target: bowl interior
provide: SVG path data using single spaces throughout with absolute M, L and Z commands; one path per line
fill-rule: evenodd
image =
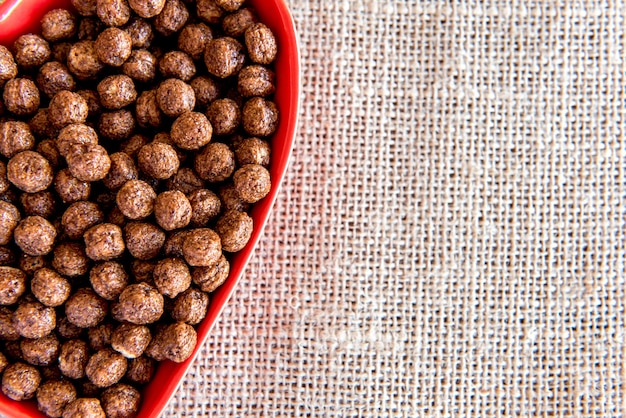
M 271 139 L 272 153 L 270 168 L 272 179 L 272 188 L 268 196 L 255 205 L 251 213 L 255 227 L 251 239 L 244 249 L 232 257 L 230 275 L 226 282 L 212 295 L 207 316 L 198 328 L 198 343 L 192 356 L 185 362 L 178 364 L 167 361 L 160 364 L 153 380 L 142 391 L 143 399 L 139 417 L 158 417 L 176 390 L 223 309 L 234 289 L 261 235 L 276 197 L 289 160 L 297 124 L 299 96 L 299 53 L 294 23 L 284 0 L 247 0 L 256 9 L 261 21 L 270 27 L 276 36 L 279 44 L 279 52 L 275 63 L 276 81 L 276 91 L 274 99 L 280 111 L 280 123 L 277 131 Z M 0 43 L 10 48 L 14 40 L 22 34 L 30 32 L 39 32 L 39 21 L 47 11 L 60 7 L 69 8 L 70 0 L 5 0 L 0 6 Z M 38 410 L 34 402 L 14 402 L 0 393 L 0 413 L 13 417 L 44 417 Z

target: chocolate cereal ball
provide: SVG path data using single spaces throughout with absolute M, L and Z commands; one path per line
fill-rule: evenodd
M 141 260 L 148 260 L 157 256 L 165 241 L 165 233 L 159 228 L 151 223 L 141 222 L 129 222 L 124 229 L 124 236 L 127 248 L 131 255 L 135 258 Z
M 99 98 L 96 91 L 90 90 L 80 90 L 76 92 L 87 102 L 88 108 L 88 117 L 92 118 L 101 114 L 102 108 Z
M 235 38 L 241 37 L 250 26 L 258 21 L 257 16 L 251 8 L 242 8 L 235 12 L 224 17 L 222 21 L 222 29 L 226 35 Z
M 13 311 L 7 307 L 3 306 L 0 306 L 0 340 L 7 341 L 16 341 L 20 339 L 20 335 L 17 331 L 12 321 Z
M 238 75 L 238 91 L 243 97 L 264 96 L 268 96 L 273 94 L 275 90 L 275 76 L 274 72 L 265 67 L 258 65 L 250 65 L 242 69 Z
M 56 246 L 53 252 L 53 258 L 52 265 L 57 272 L 65 276 L 72 277 L 77 277 L 86 274 L 89 268 L 89 260 L 86 256 L 84 247 L 81 243 L 73 242 L 62 242 Z
M 91 269 L 89 277 L 90 278 L 90 282 L 95 292 L 101 297 L 107 300 L 115 300 L 129 283 L 129 279 L 128 275 L 120 263 L 111 261 L 98 264 Z
M 18 70 L 17 65 L 13 56 L 9 50 L 4 46 L 0 46 L 0 86 L 4 84 L 7 81 L 17 76 Z
M 39 36 L 34 34 L 26 34 L 21 36 L 14 42 L 15 60 L 20 67 L 24 69 L 32 69 L 41 66 L 51 58 L 51 51 L 49 43 Z M 15 73 L 12 78 L 17 75 L 17 67 Z
M 73 44 L 68 53 L 67 58 L 67 65 L 69 70 L 80 80 L 87 80 L 95 78 L 104 67 L 104 64 L 99 60 L 95 45 L 95 41 L 89 40 L 84 40 Z
M 95 51 L 100 61 L 105 64 L 115 67 L 121 66 L 129 57 L 132 51 L 132 37 L 125 31 L 118 28 L 107 28 L 99 34 L 95 42 Z
M 88 107 L 86 102 L 83 97 L 76 93 L 68 91 L 60 91 L 50 100 L 48 111 L 48 118 L 52 125 L 59 129 L 71 124 L 78 123 L 83 123 L 87 119 L 88 113 Z
M 89 288 L 83 288 L 76 291 L 67 301 L 65 305 L 65 312 L 68 319 L 71 323 L 79 327 L 84 328 L 94 327 L 103 321 L 107 314 L 108 310 L 108 305 L 106 301 L 98 296 L 94 291 Z
M 85 17 L 92 16 L 96 15 L 96 6 L 97 0 L 71 0 L 71 3 L 74 8 L 80 15 Z
M 167 179 L 174 175 L 178 169 L 180 163 L 177 154 L 173 147 L 167 144 L 159 142 L 152 142 L 142 147 L 139 151 L 137 158 L 139 169 L 151 177 L 158 179 Z
M 91 349 L 97 351 L 105 348 L 111 344 L 111 339 L 114 328 L 112 324 L 108 323 L 102 323 L 95 327 L 88 329 L 87 333 L 88 335 L 89 345 Z
M 138 283 L 127 286 L 120 295 L 118 303 L 113 308 L 114 312 L 124 320 L 133 324 L 142 325 L 153 323 L 159 319 L 163 313 L 164 307 L 164 300 L 162 295 L 153 287 L 145 283 Z
M 57 326 L 56 331 L 60 337 L 67 340 L 81 338 L 83 333 L 83 329 L 73 324 L 68 320 L 66 316 L 64 316 L 57 320 Z
M 0 193 L 5 193 L 9 190 L 10 186 L 10 182 L 8 181 L 6 164 L 4 162 L 0 161 Z
M 223 254 L 214 265 L 194 268 L 192 274 L 192 281 L 204 292 L 210 293 L 214 291 L 225 282 L 230 272 L 230 264 Z
M 172 125 L 170 135 L 173 142 L 180 148 L 186 150 L 195 150 L 200 148 L 209 143 L 212 137 L 213 129 L 210 122 L 202 113 L 196 112 L 185 112 L 176 119 Z
M 136 111 L 137 121 L 140 126 L 145 128 L 152 127 L 156 128 L 160 126 L 163 119 L 163 115 L 160 109 L 157 98 L 157 90 L 146 90 L 140 94 L 136 102 Z
M 55 271 L 49 268 L 42 268 L 34 272 L 30 285 L 31 291 L 33 294 L 44 306 L 55 307 L 62 305 L 70 295 L 71 287 L 68 281 Z
M 20 345 L 23 359 L 30 364 L 37 366 L 48 366 L 57 360 L 60 346 L 59 342 L 56 336 L 53 333 L 41 338 L 35 339 L 24 339 L 20 341 Z
M 97 352 L 90 357 L 85 370 L 87 376 L 92 383 L 101 388 L 110 386 L 118 382 L 124 375 L 126 373 L 127 365 L 126 359 L 120 354 L 108 347 Z
M 157 333 L 146 350 L 146 354 L 158 361 L 166 359 L 179 363 L 184 361 L 190 357 L 197 342 L 197 335 L 195 330 L 191 325 L 181 322 L 177 322 L 166 327 Z
M 107 417 L 112 418 L 131 418 L 137 416 L 140 404 L 141 396 L 138 390 L 127 384 L 120 383 L 109 388 L 104 391 L 101 396 L 101 403 Z
M 197 325 L 205 318 L 208 308 L 209 298 L 207 294 L 194 288 L 188 288 L 187 290 L 177 296 L 174 301 L 173 307 L 170 313 L 172 317 L 175 321 L 184 322 L 193 325 Z
M 63 90 L 73 91 L 76 86 L 74 79 L 65 65 L 56 61 L 52 61 L 44 64 L 39 70 L 37 77 L 37 83 L 39 88 L 47 97 L 51 98 L 59 92 Z
M 87 343 L 84 340 L 73 339 L 62 344 L 59 356 L 59 368 L 62 374 L 72 379 L 79 379 L 84 377 L 85 373 L 85 369 L 89 356 L 89 352 Z
M 278 125 L 278 110 L 276 106 L 273 102 L 264 99 L 260 97 L 254 97 L 247 102 L 244 106 L 242 114 L 242 120 L 244 129 L 251 135 L 256 136 L 269 136 L 274 133 Z
M 192 58 L 184 52 L 180 51 L 169 51 L 161 57 L 158 64 L 161 75 L 165 78 L 177 78 L 187 82 L 193 78 L 196 72 L 196 68 Z
M 159 107 L 165 115 L 172 117 L 176 117 L 185 112 L 193 110 L 195 103 L 195 95 L 192 87 L 181 80 L 173 78 L 171 78 L 162 82 L 157 89 L 156 96 Z
M 239 107 L 235 101 L 231 99 L 225 98 L 215 100 L 209 105 L 206 113 L 213 129 L 214 134 L 219 135 L 229 135 L 234 133 L 241 123 L 241 113 Z
M 18 121 L 7 121 L 0 124 L 0 153 L 5 157 L 10 158 L 20 152 L 32 149 L 35 143 L 35 139 L 28 124 Z
M 138 49 L 133 51 L 128 59 L 124 63 L 122 67 L 123 73 L 135 80 L 142 83 L 147 83 L 152 81 L 156 74 L 157 59 L 147 49 Z
M 215 229 L 221 240 L 223 250 L 229 252 L 237 252 L 244 248 L 251 236 L 253 229 L 253 221 L 251 217 L 244 212 L 232 211 L 228 211 L 218 219 Z
M 61 224 L 68 238 L 73 239 L 77 239 L 82 238 L 83 234 L 91 227 L 104 221 L 104 214 L 96 203 L 85 201 L 79 201 L 70 205 L 62 215 Z
M 91 18 L 87 17 L 80 20 L 78 27 L 77 36 L 79 40 L 84 40 L 86 39 L 91 40 L 95 40 L 104 27 L 103 23 L 97 18 Z
M 62 169 L 57 174 L 54 181 L 54 187 L 56 192 L 64 203 L 70 203 L 83 200 L 87 200 L 89 197 L 91 189 L 90 183 L 78 179 L 73 176 L 68 169 Z
M 19 189 L 28 193 L 35 193 L 46 189 L 51 185 L 53 178 L 52 168 L 47 160 L 37 152 L 29 151 L 23 151 L 12 157 L 7 166 L 7 176 L 9 181 Z
M 156 265 L 156 261 L 133 260 L 131 264 L 131 271 L 133 277 L 136 282 L 145 282 L 151 285 L 153 285 L 152 275 L 154 268 Z
M 122 324 L 113 331 L 111 345 L 113 349 L 127 358 L 136 358 L 142 355 L 151 340 L 151 334 L 149 328 L 143 325 L 127 324 Z
M 0 266 L 0 305 L 11 305 L 17 302 L 20 297 L 25 291 L 27 278 L 24 272 L 16 268 L 5 266 Z
M 275 60 L 277 53 L 277 45 L 276 40 L 271 30 L 267 26 L 262 23 L 256 23 L 247 28 L 245 35 L 245 43 L 250 59 L 254 62 L 260 64 L 270 64 Z
M 209 73 L 220 78 L 225 78 L 234 75 L 242 69 L 245 59 L 243 45 L 234 39 L 229 37 L 220 38 L 208 40 L 204 55 L 204 61 Z
M 255 164 L 267 167 L 270 161 L 270 154 L 271 150 L 269 144 L 265 141 L 254 137 L 245 139 L 239 143 L 235 150 L 235 155 L 238 166 L 243 166 L 247 164 Z
M 41 381 L 41 377 L 40 374 L 34 366 L 21 363 L 16 363 L 7 366 L 3 373 L 2 380 L 2 392 L 11 399 L 18 401 L 29 399 L 33 397 Z
M 3 266 L 9 266 L 15 264 L 16 260 L 15 254 L 13 250 L 11 248 L 3 246 L 0 246 L 0 265 Z
M 204 109 L 213 101 L 219 98 L 221 93 L 218 83 L 212 79 L 206 76 L 197 76 L 189 82 L 194 92 L 196 101 L 196 106 L 199 108 Z
M 220 143 L 210 143 L 195 157 L 194 166 L 196 172 L 202 179 L 211 183 L 220 182 L 229 178 L 232 174 L 235 168 L 235 161 L 234 154 L 227 145 Z
M 71 38 L 76 32 L 77 27 L 75 18 L 68 10 L 62 9 L 55 9 L 46 13 L 41 20 L 41 28 L 42 36 L 47 40 L 51 42 L 55 42 Z
M 36 392 L 37 401 L 39 410 L 50 417 L 57 418 L 61 417 L 65 407 L 76 399 L 76 391 L 73 385 L 68 380 L 49 380 L 40 385 Z
M 56 326 L 56 317 L 54 309 L 43 305 L 39 302 L 27 302 L 19 304 L 13 315 L 12 321 L 15 328 L 22 337 L 34 339 L 43 337 L 49 334 Z
M 229 12 L 233 12 L 237 10 L 241 7 L 245 0 L 215 0 L 216 4 L 221 7 L 225 10 Z
M 247 164 L 238 169 L 233 176 L 233 181 L 237 192 L 243 201 L 250 203 L 255 203 L 265 197 L 271 191 L 271 183 L 269 171 L 263 166 L 255 164 Z
M 207 42 L 213 38 L 211 29 L 203 23 L 192 23 L 186 25 L 181 31 L 178 37 L 178 48 L 195 60 L 200 59 L 203 55 Z
M 62 417 L 65 418 L 105 418 L 105 414 L 98 399 L 94 398 L 79 398 L 68 404 L 68 406 L 63 411 Z
M 125 377 L 130 382 L 142 385 L 147 383 L 151 381 L 154 373 L 155 368 L 155 364 L 154 360 L 145 356 L 141 356 L 135 359 L 130 359 L 128 362 L 128 368 Z
M 40 138 L 45 138 L 54 137 L 58 134 L 58 130 L 53 127 L 50 123 L 48 119 L 48 108 L 41 108 L 37 110 L 37 111 L 28 123 L 30 129 L 33 134 Z
M 220 238 L 218 234 L 209 228 L 199 228 L 191 231 L 187 236 L 183 243 L 183 255 L 185 259 L 190 266 L 210 266 L 217 262 L 222 254 L 221 250 L 222 246 Z
M 103 137 L 113 140 L 118 141 L 128 138 L 133 132 L 135 128 L 135 120 L 131 111 L 126 109 L 102 113 L 99 119 L 98 126 L 98 130 Z
M 124 252 L 125 244 L 122 235 L 122 231 L 120 227 L 116 225 L 108 223 L 102 223 L 92 227 L 85 232 L 84 239 L 86 247 L 85 250 L 87 256 L 94 261 L 105 261 L 113 259 L 120 256 Z
M 110 155 L 111 167 L 108 174 L 103 180 L 103 184 L 108 188 L 112 190 L 117 190 L 123 186 L 128 180 L 136 180 L 138 177 L 138 171 L 132 158 L 127 154 L 123 152 L 120 152 Z
M 110 168 L 111 162 L 106 149 L 100 145 L 86 144 L 75 144 L 70 147 L 69 152 L 66 157 L 67 164 L 71 174 L 79 180 L 92 182 L 104 179 L 108 173 Z
M 190 168 L 185 167 L 179 169 L 175 175 L 169 179 L 166 186 L 167 190 L 177 190 L 187 195 L 195 190 L 202 189 L 204 186 L 204 181 L 197 176 L 194 171 Z
M 179 0 L 166 0 L 165 4 L 162 10 L 154 19 L 153 23 L 156 30 L 164 36 L 168 36 L 180 30 L 186 23 L 189 17 L 189 13 L 183 2 Z
M 124 152 L 132 158 L 136 158 L 137 153 L 142 146 L 149 142 L 149 138 L 147 136 L 140 134 L 135 134 L 127 140 L 123 142 L 120 146 L 120 152 Z
M 131 11 L 129 6 L 127 0 L 97 0 L 96 9 L 96 13 L 100 20 L 108 26 L 121 26 L 128 22 L 131 15 Z
M 152 25 L 147 21 L 141 18 L 133 17 L 128 24 L 124 28 L 126 32 L 130 35 L 132 42 L 133 48 L 149 48 L 154 37 L 152 29 Z
M 39 108 L 40 102 L 40 97 L 38 88 L 32 80 L 24 78 L 15 78 L 6 82 L 4 87 L 3 98 L 6 109 L 18 116 L 22 116 L 32 114 Z
M 157 196 L 154 209 L 155 219 L 160 226 L 167 231 L 183 228 L 189 224 L 192 216 L 192 208 L 188 199 L 181 191 L 165 191 Z
M 40 216 L 44 218 L 49 218 L 56 212 L 56 200 L 52 192 L 46 191 L 34 193 L 23 193 L 20 197 L 20 202 L 26 215 L 31 216 Z
M 105 108 L 117 110 L 122 108 L 134 102 L 138 96 L 132 79 L 126 75 L 113 75 L 105 78 L 98 84 L 97 89 L 101 103 Z
M 212 24 L 216 24 L 220 23 L 220 20 L 225 11 L 215 3 L 215 0 L 197 0 L 196 4 L 197 15 L 200 19 L 207 23 Z
M 165 256 L 172 257 L 183 257 L 183 244 L 185 239 L 191 232 L 191 230 L 184 229 L 184 230 L 177 231 L 169 235 L 164 245 L 164 250 Z
M 153 272 L 154 282 L 160 293 L 171 298 L 175 298 L 179 294 L 189 288 L 192 278 L 186 263 L 181 258 L 166 258 L 158 262 Z
M 129 0 L 129 4 L 130 6 L 136 14 L 144 18 L 151 18 L 159 14 L 163 9 L 165 5 L 165 0 Z
M 26 276 L 31 276 L 39 269 L 52 266 L 44 256 L 33 256 L 26 254 L 21 254 L 18 261 L 18 268 L 28 275 Z
M 149 184 L 140 180 L 130 180 L 125 183 L 118 192 L 116 198 L 117 205 L 126 218 L 135 219 L 142 219 L 148 217 L 154 211 L 154 202 L 157 196 L 155 192 Z
M 43 218 L 38 216 L 30 216 L 23 219 L 14 230 L 14 237 L 16 244 L 20 247 L 22 251 L 28 255 L 35 256 L 46 255 L 51 251 L 57 234 L 56 230 L 50 222 Z
M 0 245 L 6 245 L 10 243 L 13 239 L 13 233 L 18 224 L 20 220 L 20 213 L 18 209 L 12 204 L 0 200 Z
M 205 226 L 219 214 L 221 210 L 221 203 L 219 197 L 213 192 L 207 189 L 199 189 L 193 191 L 188 194 L 188 198 L 191 206 L 192 211 L 191 224 L 197 227 L 201 227 Z
M 68 42 L 60 42 L 58 43 L 54 43 L 51 47 L 51 60 L 63 63 L 63 64 L 67 64 L 67 57 L 71 48 L 72 43 Z

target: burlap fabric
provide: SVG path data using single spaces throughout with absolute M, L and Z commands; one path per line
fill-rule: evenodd
M 275 416 L 402 417 L 613 417 L 624 415 L 624 270 L 626 171 L 625 1 L 494 1 L 482 2 L 290 0 L 302 46 L 303 85 L 301 121 L 291 166 L 266 232 L 238 288 L 186 380 L 167 409 L 166 416 L 263 417 Z

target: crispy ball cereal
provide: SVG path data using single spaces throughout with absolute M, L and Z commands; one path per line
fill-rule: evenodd
M 270 147 L 267 141 L 254 137 L 242 140 L 235 149 L 235 155 L 238 166 L 243 166 L 247 164 L 256 164 L 264 166 L 268 166 L 270 161 Z
M 104 214 L 98 205 L 95 203 L 87 201 L 79 201 L 70 205 L 62 215 L 61 223 L 63 230 L 70 239 L 77 239 L 82 238 L 83 234 L 91 227 L 104 221 Z
M 147 144 L 140 149 L 137 158 L 139 169 L 150 177 L 161 180 L 170 178 L 175 174 L 179 167 L 180 162 L 174 148 L 170 145 L 160 142 L 154 142 Z
M 119 152 L 110 155 L 111 167 L 108 174 L 103 180 L 103 184 L 108 188 L 112 190 L 117 190 L 130 180 L 136 180 L 138 177 L 138 171 L 132 158 L 127 154 L 123 152 Z
M 145 283 L 138 283 L 127 286 L 121 294 L 117 304 L 113 305 L 113 312 L 123 320 L 134 324 L 141 325 L 149 324 L 155 322 L 162 316 L 164 309 L 164 301 L 163 297 L 158 290 Z
M 168 36 L 180 30 L 186 23 L 189 17 L 189 13 L 183 2 L 179 0 L 166 0 L 165 4 L 161 11 L 154 19 L 154 28 L 160 33 L 165 36 Z
M 159 194 L 156 198 L 154 212 L 156 221 L 164 230 L 169 231 L 176 229 L 183 228 L 188 225 L 191 220 L 192 214 L 192 208 L 190 203 L 186 196 L 181 191 L 166 191 Z
M 56 192 L 64 203 L 71 203 L 88 199 L 91 191 L 91 186 L 89 182 L 82 181 L 74 177 L 67 168 L 59 171 L 54 180 L 54 187 Z
M 275 91 L 275 76 L 274 72 L 267 68 L 259 65 L 252 65 L 242 68 L 238 76 L 238 91 L 243 97 L 266 96 L 272 95 Z
M 170 314 L 175 321 L 189 323 L 187 324 L 194 325 L 199 324 L 205 317 L 207 312 L 209 301 L 209 296 L 203 291 L 193 288 L 189 288 L 176 297 L 172 308 Z
M 112 348 L 127 358 L 136 358 L 142 355 L 151 340 L 151 333 L 148 326 L 131 324 L 126 323 L 120 325 L 113 331 L 111 343 Z
M 229 183 L 219 189 L 218 193 L 220 198 L 223 210 L 235 210 L 245 212 L 248 210 L 250 205 L 242 200 L 238 194 L 233 184 Z
M 198 177 L 192 169 L 187 167 L 184 167 L 179 169 L 175 175 L 169 179 L 166 186 L 167 190 L 176 190 L 180 191 L 186 195 L 196 190 L 204 188 L 205 185 L 203 180 Z
M 134 16 L 124 28 L 125 31 L 130 35 L 132 42 L 132 48 L 149 48 L 154 37 L 152 26 L 149 22 L 143 19 Z
M 12 321 L 13 314 L 12 310 L 5 306 L 0 306 L 0 339 L 4 341 L 16 341 L 20 339 L 20 335 L 15 328 Z
M 202 151 L 196 155 L 194 163 L 195 170 L 199 177 L 204 180 L 211 183 L 221 182 L 228 179 L 235 170 L 235 161 L 234 154 L 226 144 L 214 142 L 216 143 L 210 143 L 202 149 Z
M 0 200 L 0 245 L 6 245 L 12 241 L 13 237 L 13 233 L 19 222 L 21 217 L 18 209 L 12 204 Z
M 150 82 L 155 78 L 156 72 L 157 61 L 153 54 L 145 49 L 135 49 L 131 54 L 129 58 L 124 62 L 122 69 L 123 73 L 135 80 L 142 83 L 146 83 Z
M 96 326 L 103 321 L 108 311 L 108 305 L 106 301 L 97 295 L 94 291 L 89 288 L 83 288 L 76 291 L 67 301 L 65 305 L 65 313 L 69 321 L 76 326 L 83 328 L 88 328 Z
M 177 78 L 187 82 L 193 78 L 196 73 L 196 68 L 192 57 L 181 51 L 169 51 L 160 58 L 158 65 L 160 72 L 164 78 Z
M 89 276 L 90 282 L 95 292 L 101 297 L 107 300 L 115 300 L 127 286 L 129 282 L 129 277 L 121 263 L 110 261 L 96 264 L 91 270 Z
M 104 68 L 104 64 L 99 60 L 95 45 L 95 41 L 89 40 L 82 40 L 72 45 L 67 55 L 67 68 L 80 80 L 87 80 L 95 78 Z
M 127 384 L 121 383 L 106 389 L 102 394 L 101 399 L 103 409 L 107 417 L 112 418 L 126 418 L 135 417 L 138 412 L 140 404 L 141 396 L 138 390 Z
M 221 7 L 225 10 L 229 12 L 233 12 L 238 10 L 241 7 L 245 0 L 215 0 L 216 4 Z
M 76 92 L 78 94 L 85 100 L 88 106 L 88 117 L 91 118 L 99 116 L 102 111 L 102 107 L 98 96 L 96 91 L 83 89 Z
M 136 158 L 137 153 L 142 146 L 149 142 L 149 138 L 147 136 L 140 134 L 136 134 L 131 137 L 120 145 L 120 152 L 124 152 L 132 158 Z
M 148 260 L 156 257 L 159 253 L 165 241 L 165 233 L 159 228 L 152 223 L 142 222 L 129 222 L 124 228 L 124 236 L 127 248 L 130 254 L 135 258 L 141 260 Z
M 255 23 L 247 28 L 244 35 L 245 39 L 245 43 L 250 59 L 254 62 L 260 64 L 270 64 L 275 60 L 277 53 L 277 43 L 273 34 L 269 28 L 262 23 Z
M 154 373 L 155 367 L 155 361 L 152 359 L 144 355 L 143 355 L 135 359 L 130 359 L 128 362 L 128 368 L 125 377 L 128 381 L 138 384 L 142 385 L 147 383 L 151 380 Z
M 97 386 L 102 388 L 111 386 L 119 381 L 123 377 L 126 372 L 127 364 L 125 357 L 110 348 L 106 348 L 96 352 L 90 357 L 85 370 L 87 376 L 90 381 Z
M 96 9 L 96 13 L 102 22 L 108 26 L 122 26 L 129 21 L 131 15 L 131 11 L 129 6 L 127 0 L 97 0 Z
M 18 264 L 18 268 L 28 275 L 26 276 L 31 276 L 39 269 L 47 267 L 51 267 L 51 265 L 48 261 L 44 256 L 32 256 L 27 254 L 23 254 L 19 257 Z
M 217 262 L 222 254 L 221 250 L 222 246 L 220 238 L 218 234 L 209 228 L 199 228 L 191 231 L 185 238 L 183 245 L 183 255 L 185 259 L 190 266 L 210 266 Z
M 135 101 L 137 97 L 137 93 L 132 79 L 126 75 L 113 75 L 104 78 L 98 85 L 97 88 L 101 103 L 105 108 L 115 110 L 120 109 L 129 105 Z
M 56 211 L 56 199 L 51 191 L 41 191 L 43 192 L 29 193 L 25 193 L 21 194 L 20 199 L 24 214 L 28 216 L 40 216 L 44 218 L 50 218 Z
M 46 189 L 51 185 L 53 178 L 53 173 L 52 168 L 47 160 L 37 152 L 31 151 L 23 151 L 12 157 L 9 161 L 7 167 L 7 177 L 10 182 L 22 191 L 29 193 L 35 193 Z
M 260 97 L 254 97 L 245 103 L 242 114 L 242 121 L 244 129 L 252 136 L 271 136 L 275 131 L 278 124 L 278 110 L 276 106 L 273 102 L 264 99 Z
M 41 20 L 41 27 L 42 35 L 47 41 L 54 42 L 70 38 L 75 34 L 77 29 L 75 17 L 67 10 L 63 9 L 55 9 L 46 13 Z
M 79 379 L 85 376 L 85 369 L 89 356 L 88 344 L 85 341 L 73 339 L 64 343 L 61 347 L 59 358 L 59 368 L 64 376 L 74 379 Z
M 153 272 L 153 276 L 155 284 L 158 289 L 163 295 L 174 299 L 178 294 L 188 289 L 191 284 L 192 278 L 186 263 L 181 258 L 165 258 L 158 262 Z
M 105 148 L 100 145 L 88 144 L 72 144 L 68 153 L 66 159 L 70 173 L 79 180 L 92 182 L 104 179 L 109 171 L 111 163 L 109 156 Z
M 56 230 L 52 224 L 44 218 L 37 216 L 30 216 L 23 219 L 14 230 L 14 238 L 16 243 L 25 254 L 35 256 L 46 255 L 51 251 L 57 234 Z
M 222 21 L 222 29 L 226 35 L 234 38 L 238 38 L 244 35 L 245 31 L 253 24 L 258 22 L 257 16 L 251 8 L 242 8 L 234 13 L 225 16 Z
M 197 150 L 209 143 L 212 137 L 213 128 L 206 116 L 198 112 L 186 112 L 182 114 L 173 122 L 170 133 L 171 140 L 180 148 L 186 150 Z
M 153 188 L 147 183 L 141 180 L 129 180 L 121 187 L 117 194 L 116 199 L 117 205 L 123 214 L 128 218 L 136 220 L 145 218 L 152 214 L 154 207 L 154 202 L 157 196 Z
M 53 251 L 53 256 L 52 267 L 59 273 L 68 277 L 76 277 L 86 274 L 89 268 L 89 260 L 86 255 L 84 247 L 81 243 L 68 241 L 58 244 Z
M 17 65 L 13 56 L 9 50 L 4 46 L 0 45 L 0 86 L 3 85 L 9 80 L 17 76 L 18 72 Z
M 69 282 L 54 270 L 44 267 L 34 272 L 30 285 L 31 291 L 36 298 L 45 306 L 54 307 L 60 306 L 67 300 L 70 295 L 71 290 L 71 286 Z
M 208 76 L 198 76 L 190 81 L 190 85 L 194 91 L 196 104 L 197 108 L 205 109 L 213 101 L 219 98 L 221 93 L 219 84 Z
M 13 46 L 15 51 L 15 60 L 19 66 L 25 69 L 32 69 L 41 66 L 51 58 L 51 51 L 49 43 L 41 37 L 35 34 L 26 34 L 21 36 L 15 41 Z M 17 74 L 17 67 L 15 67 L 15 73 L 11 78 L 15 77 Z
M 221 18 L 224 13 L 224 9 L 223 9 L 216 4 L 214 0 L 196 0 L 196 6 L 197 16 L 202 20 L 207 23 L 212 24 L 218 24 Z
M 78 398 L 69 403 L 63 411 L 62 418 L 105 418 L 106 416 L 102 408 L 99 400 L 95 398 Z
M 88 17 L 96 15 L 96 10 L 97 0 L 71 0 L 71 3 L 75 10 L 82 16 Z
M 111 344 L 112 333 L 114 328 L 112 324 L 108 323 L 102 323 L 95 327 L 88 329 L 87 334 L 89 342 L 89 345 L 92 350 L 98 351 L 105 348 Z
M 66 406 L 75 400 L 77 395 L 74 387 L 68 380 L 48 380 L 39 386 L 36 392 L 36 396 L 39 410 L 50 417 L 57 418 L 61 417 Z
M 186 25 L 180 32 L 178 38 L 178 48 L 196 60 L 200 59 L 203 55 L 207 42 L 213 38 L 212 30 L 204 23 L 192 23 Z
M 156 93 L 157 103 L 164 114 L 171 117 L 176 117 L 185 112 L 193 110 L 195 103 L 195 94 L 193 88 L 180 79 L 171 78 L 162 82 L 157 89 Z
M 255 164 L 247 164 L 236 170 L 233 176 L 233 181 L 237 192 L 243 201 L 250 203 L 254 203 L 265 197 L 269 192 L 271 188 L 271 183 L 269 171 L 263 166 Z
M 117 67 L 121 66 L 130 57 L 132 50 L 132 38 L 126 31 L 118 28 L 113 27 L 106 29 L 100 33 L 95 41 L 94 47 L 99 60 L 103 63 L 110 66 Z
M 229 135 L 234 133 L 241 123 L 241 112 L 236 102 L 231 99 L 226 98 L 213 101 L 208 107 L 206 114 L 213 128 L 214 135 Z
M 214 265 L 205 267 L 197 267 L 193 269 L 192 276 L 192 281 L 204 292 L 210 293 L 216 290 L 220 285 L 224 283 L 228 276 L 230 271 L 230 264 L 223 254 Z
M 154 284 L 152 279 L 153 271 L 156 265 L 156 261 L 142 260 L 133 260 L 131 264 L 131 271 L 135 282 L 145 282 L 151 285 Z
M 86 39 L 91 40 L 95 40 L 100 32 L 102 31 L 104 25 L 99 19 L 95 18 L 91 18 L 87 17 L 80 20 L 80 22 L 78 26 L 77 37 L 80 40 L 84 40 Z
M 204 61 L 209 73 L 219 78 L 226 78 L 234 75 L 241 70 L 245 61 L 245 57 L 242 44 L 233 38 L 225 37 L 208 40 L 204 55 Z
M 32 80 L 24 78 L 14 78 L 5 83 L 3 95 L 4 104 L 7 110 L 19 116 L 29 115 L 35 113 L 39 107 L 40 103 L 40 96 L 38 88 Z
M 7 266 L 0 266 L 0 305 L 11 305 L 17 302 L 21 296 L 26 290 L 26 286 L 27 278 L 25 273 L 19 269 Z
M 195 330 L 191 325 L 181 322 L 177 322 L 166 327 L 159 331 L 152 340 L 145 353 L 159 362 L 160 359 L 167 359 L 179 363 L 184 361 L 190 357 L 197 342 L 197 335 Z
M 48 366 L 52 364 L 57 360 L 60 345 L 56 336 L 53 333 L 41 338 L 35 339 L 22 339 L 20 342 L 20 346 L 23 359 L 30 364 L 37 366 Z
M 7 366 L 3 373 L 2 380 L 2 392 L 11 399 L 19 401 L 29 399 L 33 397 L 41 381 L 41 376 L 37 369 L 33 366 L 18 362 Z
M 18 121 L 7 121 L 0 124 L 0 153 L 5 157 L 10 158 L 20 152 L 32 149 L 35 144 L 35 139 L 28 124 Z
M 88 229 L 84 234 L 85 248 L 86 255 L 91 259 L 95 261 L 107 261 L 121 256 L 125 248 L 125 244 L 122 235 L 122 231 L 120 227 L 116 225 L 108 223 L 102 223 Z
M 56 326 L 56 315 L 53 308 L 47 307 L 39 302 L 27 302 L 19 304 L 13 315 L 12 321 L 15 328 L 22 337 L 34 339 L 43 337 L 49 334 Z
M 98 127 L 101 136 L 112 140 L 119 141 L 126 139 L 132 134 L 135 128 L 135 120 L 131 111 L 127 109 L 122 109 L 115 111 L 102 113 L 99 118 Z
M 9 266 L 15 264 L 16 260 L 15 254 L 13 250 L 11 248 L 3 246 L 0 246 L 0 266 Z
M 136 115 L 138 124 L 143 128 L 151 127 L 158 128 L 162 123 L 163 119 L 163 115 L 159 106 L 157 98 L 157 90 L 146 90 L 140 94 L 136 102 Z
M 48 109 L 48 119 L 56 128 L 60 129 L 68 125 L 75 123 L 83 123 L 87 119 L 88 113 L 88 106 L 84 98 L 76 93 L 65 90 L 56 94 L 50 101 Z
M 72 43 L 68 42 L 60 42 L 58 43 L 54 43 L 51 47 L 51 60 L 60 62 L 67 65 L 67 57 L 71 48 Z
M 253 229 L 253 221 L 251 217 L 244 212 L 234 211 L 227 211 L 227 212 L 219 218 L 216 224 L 215 229 L 221 240 L 223 250 L 229 252 L 237 252 L 244 248 L 251 236 Z
M 189 193 L 188 196 L 192 211 L 191 223 L 193 226 L 200 227 L 206 226 L 210 221 L 217 217 L 221 210 L 221 202 L 218 196 L 213 192 L 207 189 L 197 189 Z
M 48 108 L 40 108 L 33 116 L 28 123 L 30 129 L 33 134 L 39 138 L 53 138 L 58 134 L 58 130 L 53 127 L 50 123 L 48 119 Z
M 143 18 L 151 18 L 159 14 L 163 9 L 165 5 L 165 0 L 129 0 L 129 4 L 133 11 L 137 14 Z

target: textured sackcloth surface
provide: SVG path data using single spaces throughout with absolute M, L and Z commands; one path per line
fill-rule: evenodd
M 165 416 L 263 417 L 274 416 L 401 417 L 616 417 L 624 415 L 624 270 L 626 170 L 625 1 L 496 1 L 478 2 L 289 0 L 301 38 L 303 75 L 301 122 L 290 169 L 264 237 L 232 299 Z

